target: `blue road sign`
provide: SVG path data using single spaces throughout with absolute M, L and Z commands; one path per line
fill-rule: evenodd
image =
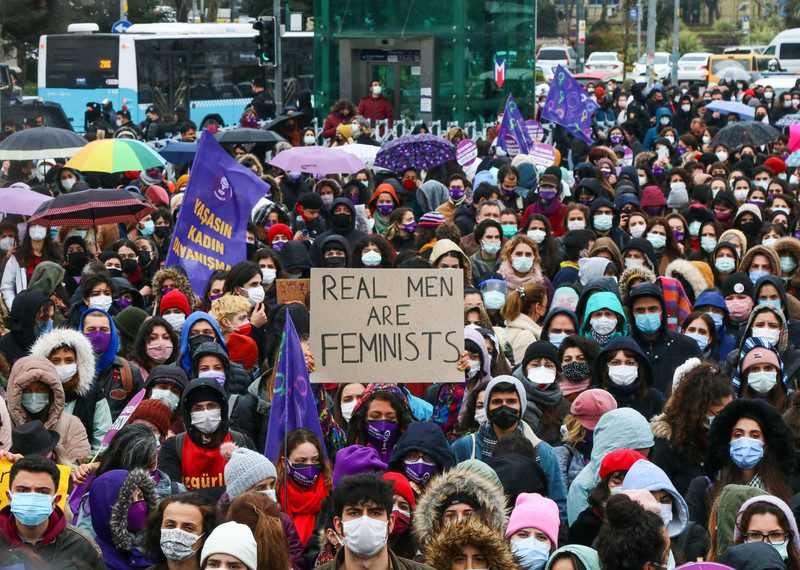
M 113 24 L 111 28 L 112 33 L 116 33 L 120 34 L 125 32 L 131 25 L 132 27 L 132 22 L 125 20 L 120 20 Z
M 638 17 L 638 12 L 637 8 L 633 8 L 629 10 L 629 20 L 636 20 Z

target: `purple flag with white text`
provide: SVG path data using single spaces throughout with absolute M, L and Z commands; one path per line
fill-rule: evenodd
M 594 144 L 591 138 L 592 132 L 592 116 L 600 107 L 585 91 L 566 69 L 558 65 L 555 72 L 541 116 L 545 119 L 549 120 L 566 128 L 569 133 L 583 140 L 588 144 Z
M 524 120 L 514 99 L 512 94 L 509 94 L 506 103 L 502 120 L 500 125 L 497 130 L 497 143 L 504 150 L 508 152 L 506 145 L 506 138 L 508 137 L 514 140 L 518 144 L 520 154 L 527 154 L 532 144 Z

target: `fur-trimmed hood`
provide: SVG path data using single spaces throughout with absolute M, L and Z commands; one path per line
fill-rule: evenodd
M 632 281 L 641 280 L 653 283 L 655 283 L 656 277 L 655 273 L 647 267 L 641 266 L 627 268 L 623 271 L 619 279 L 619 291 L 621 300 L 623 304 L 627 304 L 627 300 Z
M 79 397 L 88 394 L 94 380 L 96 361 L 92 346 L 88 339 L 80 332 L 70 329 L 57 328 L 39 337 L 31 348 L 30 355 L 47 358 L 56 350 L 63 347 L 68 347 L 75 351 L 77 362 L 78 383 L 74 391 Z
M 749 268 L 755 255 L 764 255 L 768 259 L 772 269 L 771 274 L 780 274 L 780 263 L 778 255 L 772 247 L 768 247 L 761 245 L 754 246 L 744 253 L 738 267 L 738 271 L 749 274 Z
M 175 288 L 185 295 L 191 308 L 194 306 L 194 293 L 187 277 L 183 272 L 173 268 L 167 267 L 156 272 L 153 278 L 152 290 L 156 292 L 157 298 L 154 304 L 152 314 L 159 315 L 159 307 L 161 299 L 161 291 L 164 280 L 170 278 L 174 280 L 176 284 Z
M 496 528 L 491 528 L 475 517 L 467 518 L 447 525 L 431 538 L 425 549 L 425 562 L 436 570 L 451 570 L 454 557 L 460 555 L 464 547 L 468 545 L 474 546 L 485 555 L 488 568 L 496 569 L 511 570 L 519 568 L 508 544 L 501 533 Z
M 481 507 L 481 512 L 476 512 L 475 517 L 502 533 L 507 525 L 506 501 L 502 490 L 488 480 L 461 466 L 456 467 L 432 478 L 425 492 L 418 501 L 413 520 L 413 532 L 422 547 L 440 531 L 445 500 L 455 494 L 466 494 L 473 497 Z
M 666 414 L 662 413 L 652 417 L 650 421 L 650 427 L 654 437 L 670 441 L 672 434 L 672 428 L 666 418 Z
M 665 272 L 665 276 L 677 279 L 685 286 L 688 285 L 694 293 L 691 296 L 691 300 L 695 300 L 704 291 L 710 287 L 700 270 L 693 264 L 689 261 L 681 259 L 676 259 L 667 266 Z
M 36 381 L 40 381 L 52 391 L 50 402 L 46 410 L 47 417 L 42 422 L 47 429 L 54 430 L 63 412 L 65 404 L 65 394 L 54 365 L 46 358 L 35 356 L 28 356 L 17 361 L 13 367 L 8 382 L 7 402 L 9 414 L 14 425 L 18 426 L 35 418 L 22 406 L 22 395 L 24 388 Z

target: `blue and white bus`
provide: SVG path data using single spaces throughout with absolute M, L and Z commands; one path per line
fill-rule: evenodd
M 109 99 L 117 110 L 126 106 L 134 123 L 144 122 L 146 109 L 153 104 L 164 114 L 183 109 L 192 121 L 201 126 L 213 121 L 221 125 L 236 123 L 252 97 L 250 80 L 265 73 L 255 58 L 254 31 L 249 23 L 205 24 L 160 23 L 131 25 L 124 34 L 90 33 L 72 33 L 41 36 L 39 41 L 38 94 L 41 99 L 60 103 L 76 131 L 83 132 L 86 103 Z M 313 91 L 312 32 L 288 32 L 283 37 L 285 92 Z

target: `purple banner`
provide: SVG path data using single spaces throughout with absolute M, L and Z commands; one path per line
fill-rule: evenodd
M 589 96 L 575 79 L 562 66 L 558 64 L 542 113 L 542 118 L 549 120 L 566 128 L 570 134 L 582 139 L 588 144 L 592 144 L 592 116 L 599 107 L 597 103 L 591 100 Z
M 179 265 L 184 268 L 194 291 L 203 292 L 211 272 L 218 269 L 229 270 L 235 263 L 246 260 L 246 228 L 252 208 L 258 200 L 266 195 L 269 186 L 250 170 L 232 158 L 220 145 L 210 132 L 204 131 L 197 149 L 186 192 L 164 266 Z
M 524 154 L 528 154 L 528 150 L 532 142 L 529 136 L 524 120 L 518 107 L 513 97 L 510 93 L 506 102 L 502 121 L 497 131 L 498 144 L 511 155 L 511 153 L 507 147 L 508 139 L 513 139 L 516 143 L 519 153 Z
M 532 141 L 537 142 L 541 141 L 544 137 L 544 130 L 541 124 L 533 119 L 525 121 L 525 125 L 528 132 L 529 136 Z

